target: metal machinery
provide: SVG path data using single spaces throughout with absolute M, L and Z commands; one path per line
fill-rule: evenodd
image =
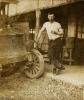
M 43 57 L 40 52 L 36 49 L 32 48 L 33 49 L 28 49 L 30 45 L 30 44 L 25 45 L 26 43 L 24 41 L 24 35 L 25 37 L 24 33 L 19 32 L 10 27 L 6 21 L 7 21 L 8 17 L 7 13 L 5 13 L 5 8 L 7 5 L 7 8 L 10 2 L 6 0 L 2 0 L 1 2 L 0 0 L 0 75 L 7 75 L 12 73 L 18 68 L 20 68 L 22 72 L 24 72 L 27 77 L 32 78 L 37 78 L 41 76 L 43 74 L 44 70 L 44 62 Z M 30 41 L 29 39 L 28 41 Z

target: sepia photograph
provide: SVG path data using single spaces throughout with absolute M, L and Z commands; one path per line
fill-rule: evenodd
M 84 100 L 84 14 L 83 9 L 84 11 L 84 0 L 0 0 L 0 100 Z

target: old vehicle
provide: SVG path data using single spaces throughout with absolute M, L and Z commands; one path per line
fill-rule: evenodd
M 7 75 L 13 73 L 18 67 L 20 68 L 22 72 L 24 72 L 27 77 L 32 78 L 37 78 L 41 76 L 43 74 L 44 70 L 44 62 L 43 57 L 40 52 L 36 49 L 32 48 L 33 49 L 29 49 L 27 48 L 31 45 L 29 44 L 26 45 L 25 41 L 24 43 L 24 38 L 25 34 L 17 31 L 18 30 L 16 30 L 12 28 L 8 25 L 6 25 L 6 22 L 8 17 L 5 13 L 5 6 L 9 4 L 10 3 L 6 0 L 6 2 L 0 2 L 1 7 L 0 8 L 0 75 Z

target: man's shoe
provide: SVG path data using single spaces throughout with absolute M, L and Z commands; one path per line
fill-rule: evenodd
M 61 70 L 57 68 L 56 71 L 56 75 L 59 75 L 61 71 Z
M 53 74 L 55 75 L 59 75 L 61 70 L 62 69 L 57 68 L 53 68 Z
M 53 74 L 56 74 L 56 68 L 53 68 Z
M 62 64 L 60 68 L 61 70 L 65 70 L 65 68 Z

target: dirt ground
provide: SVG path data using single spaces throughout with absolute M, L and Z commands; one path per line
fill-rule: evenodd
M 48 70 L 47 72 L 45 68 L 45 72 L 44 74 L 41 78 L 37 79 L 30 79 L 25 77 L 22 73 L 18 72 L 10 76 L 6 77 L 0 79 L 0 100 L 72 100 L 76 100 L 74 98 L 74 97 L 73 95 L 72 99 L 68 97 L 72 95 L 73 94 L 69 94 L 69 93 L 65 86 L 56 82 L 56 81 L 51 78 L 47 77 L 46 78 L 46 73 L 48 73 Z M 78 99 L 76 99 L 77 100 L 83 100 L 81 99 L 80 99 L 80 95 Z M 48 67 L 48 65 L 45 66 Z M 52 69 L 51 67 L 50 71 Z

